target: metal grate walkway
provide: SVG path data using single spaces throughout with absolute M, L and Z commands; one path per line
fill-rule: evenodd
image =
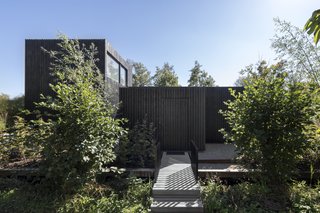
M 183 152 L 182 154 L 170 154 L 164 151 L 161 161 L 160 169 L 158 175 L 157 179 L 153 187 L 153 202 L 151 206 L 151 212 L 203 212 L 203 207 L 202 203 L 200 199 L 200 186 L 197 182 L 194 176 L 191 166 L 190 158 L 187 152 Z

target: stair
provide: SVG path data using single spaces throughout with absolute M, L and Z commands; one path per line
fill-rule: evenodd
M 153 187 L 152 194 L 153 192 L 153 202 L 151 206 L 151 212 L 157 213 L 160 212 L 183 212 L 187 213 L 192 212 L 203 212 L 203 206 L 202 202 L 200 198 L 200 186 L 197 182 L 192 171 L 190 159 L 187 151 L 182 154 L 169 154 L 164 152 L 161 160 L 161 164 L 157 179 Z

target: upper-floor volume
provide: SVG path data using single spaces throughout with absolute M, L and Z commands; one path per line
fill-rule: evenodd
M 40 94 L 47 95 L 54 95 L 50 88 L 49 84 L 53 82 L 53 78 L 50 72 L 50 65 L 52 61 L 49 55 L 43 51 L 43 48 L 49 51 L 52 50 L 57 52 L 60 48 L 58 44 L 62 41 L 58 39 L 26 39 L 25 42 L 25 105 L 27 109 L 34 109 L 34 102 L 40 102 Z M 97 49 L 97 66 L 101 72 L 107 84 L 111 86 L 117 93 L 120 87 L 127 87 L 132 86 L 132 68 L 112 47 L 106 39 L 78 39 L 80 44 L 84 44 L 87 48 L 93 43 Z

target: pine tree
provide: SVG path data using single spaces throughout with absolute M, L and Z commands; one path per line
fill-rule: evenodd
M 154 86 L 163 87 L 175 87 L 179 86 L 178 81 L 178 77 L 175 73 L 173 67 L 174 66 L 171 66 L 167 63 L 165 63 L 162 68 L 156 67 L 156 72 L 154 76 L 153 75 Z
M 151 80 L 150 71 L 144 66 L 145 65 L 139 62 L 139 63 L 134 62 L 136 63 L 133 63 L 134 71 L 135 69 L 133 76 L 133 86 L 138 87 L 142 87 L 149 86 L 153 85 L 151 84 Z
M 191 73 L 190 78 L 188 81 L 189 84 L 187 85 L 190 87 L 210 87 L 215 86 L 215 82 L 213 78 L 204 70 L 201 70 L 201 66 L 198 61 L 195 61 L 195 65 L 194 66 L 190 71 Z

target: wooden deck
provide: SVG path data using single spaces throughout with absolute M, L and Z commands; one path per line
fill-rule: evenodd
M 215 163 L 221 163 L 232 162 L 236 158 L 237 154 L 235 145 L 231 144 L 213 143 L 209 143 L 205 144 L 205 150 L 199 152 L 199 160 L 200 162 Z
M 203 212 L 203 205 L 200 199 L 200 185 L 196 180 L 192 170 L 191 165 L 190 158 L 187 152 L 182 152 L 182 154 L 175 154 L 171 155 L 164 151 L 162 158 L 160 168 L 157 179 L 153 187 L 153 198 L 154 200 L 151 206 L 151 212 Z

